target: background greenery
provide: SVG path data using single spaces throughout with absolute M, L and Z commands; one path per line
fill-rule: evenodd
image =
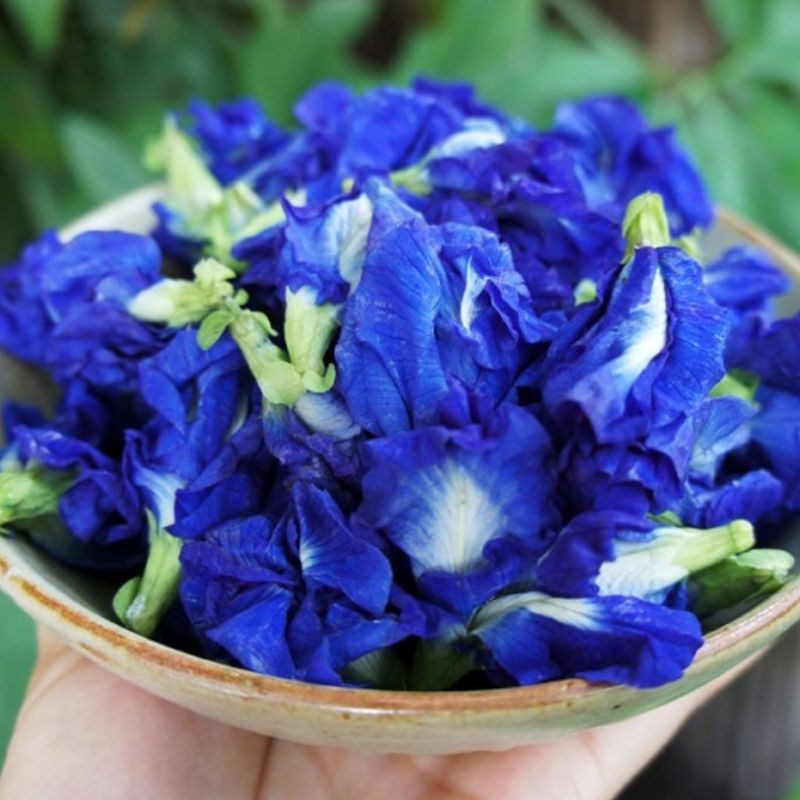
M 0 220 L 0 262 L 7 261 L 41 228 L 59 226 L 76 215 L 147 180 L 139 158 L 148 137 L 158 129 L 164 109 L 182 106 L 193 95 L 216 101 L 248 94 L 262 100 L 272 117 L 290 126 L 294 98 L 320 78 L 338 78 L 362 88 L 378 82 L 403 83 L 418 73 L 475 82 L 484 97 L 538 123 L 546 125 L 558 100 L 599 92 L 625 93 L 639 100 L 655 121 L 674 123 L 700 163 L 719 201 L 753 218 L 800 248 L 794 201 L 800 194 L 800 104 L 800 4 L 795 0 L 598 0 L 211 0 L 0 0 Z M 0 606 L 0 756 L 31 656 L 32 638 L 29 628 L 5 601 Z

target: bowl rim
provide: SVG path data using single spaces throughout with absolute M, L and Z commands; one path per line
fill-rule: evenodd
M 648 691 L 618 684 L 593 682 L 578 678 L 567 678 L 529 685 L 489 689 L 453 691 L 386 690 L 323 685 L 276 677 L 209 660 L 154 642 L 93 611 L 38 573 L 24 556 L 17 554 L 16 539 L 0 537 L 0 587 L 43 626 L 69 630 L 68 640 L 103 662 L 110 662 L 98 647 L 105 644 L 116 650 L 123 650 L 150 668 L 200 680 L 229 694 L 256 695 L 261 699 L 369 713 L 430 715 L 456 711 L 481 713 L 507 710 L 511 708 L 570 704 L 628 691 L 657 693 L 671 683 Z M 687 691 L 706 681 L 703 676 L 735 649 L 744 648 L 761 631 L 764 644 L 795 622 L 790 616 L 800 605 L 800 572 L 792 577 L 781 589 L 744 614 L 708 634 L 689 667 L 674 684 L 685 683 Z M 743 236 L 746 240 L 769 251 L 791 276 L 800 281 L 800 256 L 765 230 L 725 208 L 717 207 L 715 219 Z M 159 197 L 160 187 L 148 186 L 124 196 L 105 208 L 139 208 Z M 77 221 L 64 232 L 69 237 L 83 228 L 84 220 Z M 97 218 L 103 207 L 84 218 L 87 223 Z

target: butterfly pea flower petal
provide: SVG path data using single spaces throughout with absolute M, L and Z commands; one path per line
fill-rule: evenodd
M 762 385 L 755 395 L 760 408 L 752 421 L 752 438 L 766 458 L 770 469 L 784 483 L 786 490 L 784 505 L 789 510 L 797 510 L 800 506 L 800 433 L 800 395 L 768 386 Z
M 654 425 L 664 425 L 693 410 L 723 376 L 722 354 L 729 325 L 724 311 L 705 293 L 700 266 L 679 249 L 641 247 L 621 270 L 601 315 L 578 336 L 573 328 L 563 331 L 573 341 L 565 350 L 557 343 L 544 387 L 545 403 L 558 414 L 568 414 L 570 407 L 577 407 L 590 422 L 600 442 L 610 442 L 645 433 Z
M 437 402 L 446 391 L 446 381 L 435 339 L 435 321 L 440 308 L 443 276 L 431 231 L 420 217 L 394 197 L 388 189 L 373 184 L 373 229 L 360 283 L 348 302 L 342 321 L 342 329 L 335 353 L 340 389 L 356 422 L 369 432 L 379 435 L 404 430 L 431 417 Z
M 788 487 L 774 474 L 767 469 L 760 468 L 751 470 L 743 475 L 722 479 L 712 487 L 690 483 L 685 496 L 680 503 L 681 514 L 688 524 L 700 527 L 708 527 L 726 524 L 737 518 L 744 518 L 756 524 L 776 516 L 784 516 L 786 512 L 784 502 Z
M 651 129 L 632 101 L 617 97 L 597 97 L 574 103 L 564 103 L 556 111 L 553 134 L 567 144 L 577 161 L 581 183 L 591 206 L 604 209 L 621 219 L 628 201 L 645 191 L 658 192 L 664 199 L 673 233 L 680 235 L 710 224 L 713 218 L 713 207 L 704 183 L 687 153 L 678 144 L 674 131 L 669 128 Z
M 392 580 L 391 566 L 385 556 L 369 544 L 353 535 L 339 508 L 327 493 L 312 486 L 299 484 L 294 488 L 294 501 L 297 511 L 300 565 L 305 579 L 342 593 L 361 609 L 378 615 L 387 606 Z
M 752 246 L 741 245 L 727 249 L 716 261 L 706 267 L 703 274 L 704 282 L 710 294 L 720 305 L 733 310 L 740 316 L 755 313 L 769 316 L 770 300 L 789 291 L 791 283 L 788 277 L 772 260 L 766 253 Z
M 488 404 L 470 403 L 463 389 L 455 388 L 441 424 L 366 442 L 363 447 L 367 470 L 361 483 L 364 499 L 356 514 L 358 521 L 377 530 L 408 555 L 415 576 L 441 572 L 463 577 L 480 571 L 485 562 L 487 546 L 505 539 L 518 540 L 534 551 L 544 549 L 547 542 L 545 530 L 553 514 L 550 504 L 552 485 L 549 437 L 533 415 L 515 406 L 502 406 L 496 411 Z M 446 415 L 463 410 L 473 417 L 464 419 Z
M 777 389 L 800 394 L 800 350 L 797 345 L 800 341 L 800 313 L 791 317 L 778 320 L 768 325 L 758 318 L 747 320 L 749 324 L 734 332 L 726 349 L 726 358 L 729 368 L 739 368 L 755 375 L 761 382 Z
M 320 206 L 296 207 L 286 204 L 287 221 L 284 231 L 286 242 L 282 252 L 279 272 L 283 275 L 289 289 L 296 291 L 305 286 L 314 290 L 320 304 L 341 303 L 357 286 L 361 276 L 373 214 L 372 200 L 364 193 L 353 196 L 345 195 Z
M 551 597 L 536 591 L 494 599 L 477 612 L 471 624 L 471 632 L 483 642 L 496 662 L 516 683 L 529 684 L 567 676 L 575 676 L 594 681 L 609 681 L 644 688 L 654 687 L 680 678 L 703 642 L 700 626 L 695 616 L 687 611 L 672 609 L 636 598 L 615 596 L 584 598 Z
M 224 185 L 235 182 L 255 166 L 279 152 L 289 143 L 291 136 L 279 128 L 266 117 L 260 105 L 250 98 L 243 98 L 235 101 L 221 104 L 215 107 L 196 99 L 190 102 L 188 109 L 193 121 L 191 129 L 209 163 L 209 167 L 217 179 Z

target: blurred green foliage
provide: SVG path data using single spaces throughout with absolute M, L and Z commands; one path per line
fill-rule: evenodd
M 216 101 L 249 93 L 262 101 L 273 118 L 290 125 L 292 102 L 310 85 L 323 78 L 339 78 L 362 88 L 378 82 L 403 83 L 418 73 L 474 81 L 485 98 L 544 125 L 558 100 L 599 92 L 627 93 L 640 101 L 656 121 L 675 123 L 709 179 L 719 200 L 756 219 L 797 246 L 800 242 L 792 201 L 800 195 L 800 152 L 794 137 L 800 126 L 800 4 L 793 0 L 706 0 L 705 7 L 720 42 L 717 55 L 701 67 L 679 71 L 656 64 L 643 44 L 626 35 L 589 0 L 139 0 L 0 0 L 0 72 L 3 76 L 0 121 L 0 257 L 5 261 L 40 228 L 59 225 L 82 211 L 147 180 L 139 158 L 147 137 L 158 129 L 164 109 L 182 106 L 193 95 Z

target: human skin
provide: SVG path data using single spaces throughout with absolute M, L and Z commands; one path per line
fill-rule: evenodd
M 0 782 L 0 800 L 43 798 L 50 800 L 122 800 L 156 797 L 162 800 L 207 798 L 289 800 L 529 800 L 610 800 L 665 745 L 689 715 L 736 675 L 730 674 L 704 688 L 647 714 L 552 742 L 522 747 L 506 752 L 440 756 L 371 755 L 334 748 L 305 746 L 252 734 L 204 718 L 144 692 L 100 668 L 45 633 L 40 633 L 40 654 L 17 725 Z

